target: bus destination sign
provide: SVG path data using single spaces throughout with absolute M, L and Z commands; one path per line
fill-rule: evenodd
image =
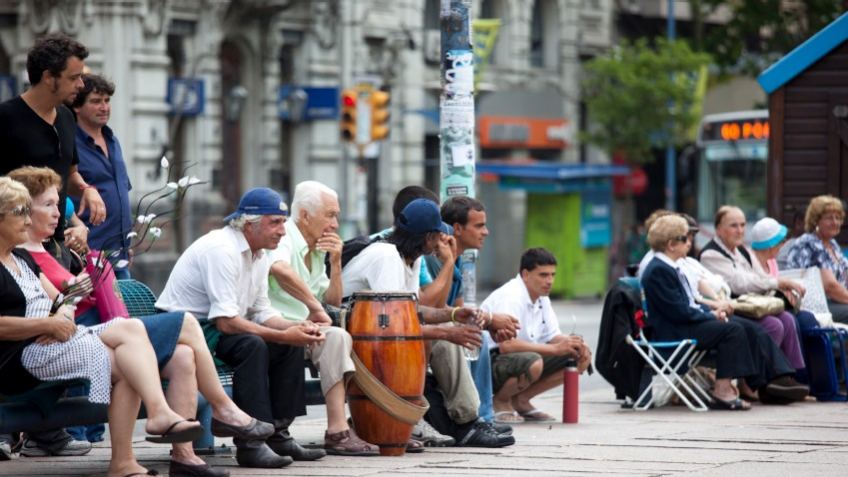
M 769 125 L 767 117 L 760 119 L 735 120 L 727 121 L 719 121 L 708 123 L 703 125 L 701 141 L 728 141 L 751 140 L 767 140 L 769 137 Z

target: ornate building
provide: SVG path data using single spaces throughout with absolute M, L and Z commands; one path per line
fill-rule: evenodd
M 37 36 L 57 29 L 76 37 L 92 50 L 86 66 L 113 79 L 117 85 L 110 124 L 122 142 L 136 197 L 165 183 L 159 159 L 165 154 L 174 166 L 210 183 L 190 191 L 169 247 L 139 259 L 135 270 L 157 288 L 179 249 L 219 222 L 245 189 L 262 184 L 287 192 L 298 180 L 319 179 L 340 192 L 348 236 L 364 221 L 364 177 L 360 165 L 338 140 L 338 90 L 363 81 L 391 90 L 391 136 L 378 153 L 380 221 L 388 224 L 391 201 L 397 189 L 411 183 L 433 184 L 438 176 L 437 124 L 433 123 L 439 90 L 439 0 L 5 0 L 0 1 L 0 97 L 6 99 L 26 88 L 25 54 Z M 488 127 L 478 158 L 533 158 L 564 161 L 593 160 L 590 153 L 573 145 L 573 132 L 580 124 L 579 78 L 581 61 L 610 46 L 611 0 L 474 0 L 475 17 L 501 19 L 488 70 L 479 82 L 478 116 Z M 541 145 L 530 140 L 527 133 L 553 120 Z M 520 128 L 504 127 L 504 120 Z

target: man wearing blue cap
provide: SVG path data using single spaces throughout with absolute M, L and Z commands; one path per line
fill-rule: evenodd
M 189 310 L 199 318 L 207 318 L 204 329 L 210 349 L 216 357 L 233 368 L 233 400 L 249 415 L 266 422 L 290 422 L 297 416 L 305 414 L 304 391 L 304 346 L 322 342 L 324 338 L 318 325 L 310 321 L 294 322 L 285 319 L 271 306 L 268 296 L 268 275 L 271 262 L 266 250 L 275 249 L 284 234 L 288 210 L 280 195 L 269 188 L 254 188 L 244 194 L 236 211 L 225 218 L 226 226 L 212 231 L 197 240 L 180 256 L 156 305 L 161 310 Z M 294 460 L 315 460 L 326 455 L 322 449 L 303 449 L 281 428 L 266 440 L 247 441 L 235 438 L 237 462 L 244 467 L 277 468 L 290 464 Z M 212 429 L 225 425 L 213 419 Z
M 345 297 L 362 290 L 383 291 L 401 291 L 417 294 L 419 289 L 420 268 L 422 256 L 433 252 L 441 238 L 441 234 L 453 234 L 452 228 L 442 221 L 439 206 L 430 199 L 420 198 L 409 202 L 395 218 L 394 229 L 383 241 L 374 242 L 365 248 L 342 269 L 342 287 Z M 457 446 L 500 447 L 515 444 L 512 436 L 499 434 L 486 423 L 478 421 L 479 398 L 472 384 L 461 390 L 459 383 L 442 383 L 443 395 L 450 396 L 468 389 L 473 395 L 461 415 L 451 415 L 451 430 Z M 443 340 L 471 348 L 481 346 L 480 327 L 468 326 L 443 327 L 432 325 L 454 321 L 460 324 L 481 319 L 476 310 L 462 307 L 434 308 L 421 305 L 420 310 L 426 324 L 421 328 L 424 338 L 430 340 Z

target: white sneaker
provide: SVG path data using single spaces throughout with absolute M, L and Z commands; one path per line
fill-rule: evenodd
M 453 446 L 455 442 L 454 438 L 441 434 L 425 420 L 421 419 L 414 427 L 412 433 L 412 438 L 421 442 L 428 447 L 442 447 Z
M 0 461 L 4 461 L 11 460 L 12 455 L 11 444 L 3 439 L 0 443 Z
M 53 451 L 47 448 L 39 446 L 36 442 L 27 438 L 24 442 L 20 452 L 22 456 L 29 457 L 64 456 L 79 456 L 87 454 L 91 451 L 91 443 L 84 441 L 70 440 L 65 446 L 60 449 Z

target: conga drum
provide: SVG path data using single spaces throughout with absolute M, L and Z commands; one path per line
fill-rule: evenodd
M 367 370 L 383 385 L 404 400 L 417 404 L 425 403 L 423 396 L 426 367 L 425 350 L 418 313 L 416 296 L 410 293 L 378 292 L 360 292 L 353 294 L 351 307 L 346 327 L 353 340 L 353 351 Z M 411 435 L 413 424 L 398 420 L 369 398 L 353 379 L 349 385 L 347 396 L 351 414 L 357 434 L 366 441 L 379 446 L 381 456 L 399 456 L 405 453 L 408 440 Z

